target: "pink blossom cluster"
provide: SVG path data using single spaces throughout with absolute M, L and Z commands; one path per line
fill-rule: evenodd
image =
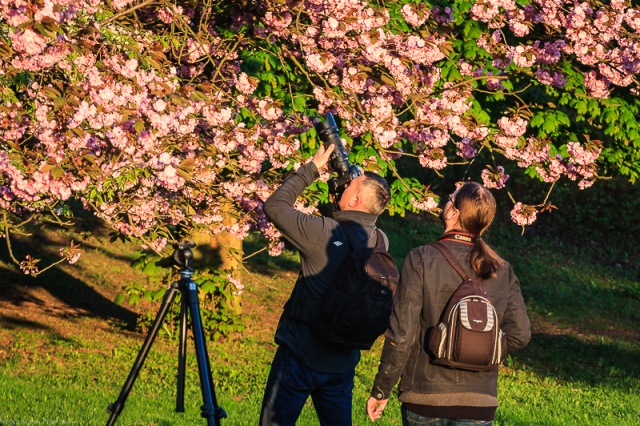
M 509 177 L 509 175 L 505 173 L 504 167 L 498 166 L 495 168 L 489 166 L 481 171 L 481 178 L 485 187 L 491 189 L 499 189 L 504 188 Z
M 566 145 L 569 156 L 567 163 L 567 174 L 570 179 L 575 180 L 580 179 L 579 186 L 582 190 L 589 187 L 595 182 L 596 172 L 595 162 L 601 154 L 602 149 L 594 144 L 590 144 L 582 145 L 576 142 L 571 142 Z
M 29 275 L 37 274 L 39 270 L 37 264 L 39 260 L 37 259 L 33 259 L 30 255 L 26 255 L 26 256 L 25 260 L 21 261 L 19 265 L 19 267 L 23 272 L 24 274 Z
M 5 20 L 10 26 L 7 30 L 7 35 L 16 54 L 9 63 L 16 68 L 31 71 L 37 71 L 53 67 L 61 60 L 72 52 L 71 44 L 75 41 L 62 33 L 54 30 L 56 25 L 69 23 L 86 13 L 94 13 L 100 10 L 101 1 L 93 0 L 83 0 L 79 1 L 65 0 L 51 0 L 37 1 L 27 0 L 13 1 L 5 0 L 0 3 L 0 21 Z
M 236 278 L 231 274 L 227 274 L 226 279 L 234 286 L 235 290 L 233 292 L 234 295 L 238 296 L 242 294 L 244 289 L 244 286 L 240 280 Z
M 513 221 L 517 224 L 521 226 L 531 225 L 537 218 L 537 211 L 535 207 L 521 203 L 522 202 L 517 202 L 512 210 L 511 209 L 510 215 Z
M 561 155 L 558 154 L 554 156 L 549 158 L 548 162 L 544 165 L 539 165 L 535 166 L 536 171 L 543 181 L 548 183 L 552 183 L 556 181 L 562 176 L 566 173 L 566 168 L 563 159 Z
M 607 87 L 609 83 L 619 86 L 629 86 L 640 67 L 636 37 L 638 33 L 640 12 L 635 7 L 630 7 L 624 2 L 616 2 L 594 5 L 587 2 L 576 2 L 565 0 L 538 0 L 522 8 L 510 0 L 482 0 L 476 2 L 469 13 L 471 17 L 485 23 L 491 28 L 509 28 L 514 36 L 521 37 L 528 35 L 530 26 L 541 23 L 550 28 L 554 28 L 558 34 L 557 38 L 546 41 L 534 40 L 528 44 L 507 45 L 501 38 L 488 39 L 484 37 L 478 41 L 478 45 L 486 49 L 498 58 L 508 51 L 508 59 L 520 67 L 529 68 L 538 65 L 555 66 L 563 56 L 573 55 L 578 62 L 592 68 L 593 73 L 585 83 L 588 93 L 593 96 L 601 98 L 608 96 Z M 536 75 L 541 83 L 558 87 L 565 87 L 566 81 L 560 69 L 550 69 L 544 66 L 538 68 Z M 491 85 L 500 90 L 500 85 L 494 81 Z
M 444 169 L 447 165 L 447 158 L 445 152 L 441 148 L 437 148 L 433 149 L 425 148 L 419 152 L 418 158 L 420 163 L 423 167 L 432 169 L 436 170 L 440 170 Z
M 284 16 L 289 9 L 284 6 L 262 21 L 273 34 L 288 35 L 292 44 L 301 47 L 303 57 L 307 66 L 332 85 L 341 87 L 358 98 L 357 103 L 364 114 L 355 114 L 356 104 L 349 98 L 339 99 L 330 91 L 317 87 L 313 89 L 321 113 L 331 110 L 345 120 L 345 129 L 354 136 L 370 133 L 382 149 L 401 149 L 403 133 L 398 131 L 399 122 L 396 113 L 409 96 L 418 95 L 419 114 L 425 114 L 416 124 L 422 125 L 437 117 L 437 126 L 445 132 L 453 131 L 457 134 L 464 135 L 469 131 L 463 123 L 450 113 L 463 114 L 468 110 L 470 91 L 461 96 L 455 90 L 446 90 L 435 103 L 429 97 L 430 92 L 439 81 L 439 68 L 432 66 L 445 57 L 442 47 L 446 40 L 435 35 L 397 34 L 388 30 L 389 15 L 385 9 L 373 9 L 367 2 L 356 0 L 336 0 L 332 1 L 308 1 L 302 11 L 310 23 L 303 26 L 300 21 L 274 21 L 273 16 Z M 430 10 L 427 5 L 407 4 L 401 10 L 409 25 L 421 26 L 429 18 L 446 23 L 452 19 L 452 10 L 448 8 Z M 370 71 L 376 67 L 381 68 L 388 77 L 381 79 Z M 436 167 L 442 167 L 443 163 L 439 160 Z M 414 139 L 422 133 L 413 133 Z M 288 23 L 290 28 L 286 29 L 283 23 Z
M 82 253 L 80 249 L 71 241 L 69 247 L 59 249 L 59 255 L 65 259 L 68 263 L 72 264 L 76 263 L 79 259 Z
M 171 24 L 174 20 L 174 13 L 172 9 L 168 7 L 161 7 L 157 12 L 157 18 L 161 21 L 166 24 Z M 176 11 L 179 13 L 182 11 L 178 10 L 182 8 L 178 6 Z
M 587 71 L 584 76 L 584 84 L 590 95 L 596 98 L 607 98 L 610 93 L 609 86 L 610 88 L 610 81 L 605 77 L 601 75 L 595 71 Z
M 169 240 L 165 237 L 161 237 L 161 238 L 156 239 L 147 243 L 148 244 L 142 244 L 141 247 L 145 249 L 150 249 L 158 253 L 162 252 Z
M 278 167 L 284 167 L 299 153 L 299 141 L 282 137 L 291 127 L 280 123 L 284 119 L 281 108 L 269 98 L 241 103 L 269 122 L 264 128 L 257 124 L 251 129 L 234 123 L 237 117 L 228 93 L 234 84 L 240 93 L 250 95 L 256 88 L 256 81 L 241 73 L 229 72 L 231 87 L 222 87 L 218 96 L 211 96 L 211 103 L 191 99 L 180 91 L 175 68 L 162 75 L 119 52 L 116 47 L 110 54 L 103 54 L 100 59 L 92 55 L 60 55 L 59 69 L 73 86 L 74 94 L 66 102 L 73 102 L 76 108 L 58 107 L 53 104 L 61 96 L 54 86 L 35 84 L 29 89 L 28 97 L 34 100 L 35 120 L 30 121 L 27 114 L 19 115 L 27 105 L 3 112 L 9 126 L 0 128 L 5 139 L 18 140 L 26 134 L 37 138 L 47 160 L 42 169 L 26 173 L 7 160 L 0 174 L 2 208 L 18 213 L 21 206 L 38 204 L 41 208 L 76 195 L 89 208 L 96 208 L 96 214 L 124 234 L 142 237 L 160 224 L 173 224 L 193 220 L 193 225 L 208 224 L 214 233 L 222 230 L 220 215 L 220 193 L 252 213 L 235 226 L 226 229 L 242 238 L 251 228 L 256 209 L 256 197 L 265 198 L 264 189 L 259 191 L 251 184 L 236 188 L 220 186 L 221 171 L 228 167 L 229 161 L 236 161 L 239 169 L 251 174 L 258 173 L 267 159 Z M 42 36 L 28 29 L 11 33 L 17 47 L 16 54 L 28 54 L 34 57 L 52 48 Z M 186 44 L 187 61 L 196 60 L 204 54 L 201 45 L 188 40 Z M 76 158 L 76 165 L 86 168 L 87 173 L 73 173 L 62 166 L 69 158 Z M 86 196 L 88 190 L 113 193 L 110 197 L 100 197 L 100 202 Z M 161 251 L 167 240 L 148 241 L 148 247 Z M 195 190 L 193 185 L 207 184 L 213 191 Z M 62 176 L 54 178 L 50 170 L 57 167 L 62 171 Z M 90 37 L 83 41 L 90 45 L 98 40 Z M 214 145 L 219 151 L 204 154 Z M 142 42 L 140 49 L 150 48 Z M 185 208 L 185 199 L 192 212 Z
M 593 144 L 582 145 L 576 142 L 567 143 L 568 158 L 563 158 L 560 154 L 550 155 L 550 146 L 548 141 L 532 138 L 526 138 L 525 142 L 520 148 L 505 148 L 505 158 L 512 160 L 516 160 L 519 167 L 525 168 L 531 166 L 535 167 L 537 174 L 546 182 L 551 183 L 557 181 L 560 177 L 565 176 L 572 180 L 579 180 L 578 184 L 581 189 L 587 188 L 595 182 L 596 174 L 596 162 L 602 150 Z
M 519 167 L 525 168 L 535 164 L 539 164 L 546 163 L 549 159 L 550 148 L 549 141 L 531 137 L 527 137 L 517 146 L 506 148 L 504 154 L 507 159 L 516 160 Z
M 257 81 L 250 79 L 246 73 L 242 72 L 238 76 L 236 87 L 240 92 L 246 95 L 251 95 L 255 90 L 257 86 Z
M 525 134 L 528 121 L 521 117 L 515 117 L 511 118 L 507 117 L 503 117 L 498 120 L 498 125 L 500 129 L 506 136 L 511 137 L 517 137 L 521 136 Z
M 514 64 L 522 68 L 530 68 L 537 62 L 537 58 L 535 49 L 520 45 L 513 47 L 509 47 L 509 55 Z
M 420 4 L 408 3 L 403 6 L 401 10 L 404 18 L 410 25 L 418 27 L 424 24 L 430 16 L 431 12 L 426 4 Z
M 412 205 L 415 210 L 422 211 L 432 211 L 438 208 L 438 203 L 435 199 L 434 197 L 426 197 L 426 198 L 419 201 L 414 199 L 412 202 Z
M 593 164 L 597 159 L 602 151 L 601 148 L 594 147 L 584 146 L 576 142 L 571 142 L 567 144 L 567 149 L 570 156 L 570 162 L 577 165 L 588 166 Z
M 490 122 L 476 115 L 476 90 L 506 90 L 505 79 L 516 77 L 562 90 L 567 82 L 563 67 L 574 58 L 584 70 L 584 86 L 589 96 L 603 98 L 616 88 L 631 85 L 640 68 L 637 34 L 640 28 L 640 12 L 621 0 L 598 5 L 564 0 L 535 0 L 524 6 L 512 0 L 477 0 L 469 15 L 489 30 L 474 42 L 487 54 L 446 63 L 454 46 L 448 32 L 438 31 L 456 18 L 451 7 L 433 7 L 423 2 L 405 2 L 395 19 L 404 19 L 411 32 L 398 31 L 387 9 L 363 0 L 314 0 L 260 3 L 260 15 L 235 5 L 223 20 L 196 21 L 198 3 L 146 4 L 123 0 L 107 3 L 94 0 L 0 0 L 1 49 L 0 80 L 4 83 L 29 74 L 28 83 L 3 90 L 0 100 L 0 208 L 16 214 L 46 211 L 62 200 L 76 198 L 119 232 L 145 239 L 147 246 L 160 251 L 168 241 L 148 239 L 158 228 L 168 229 L 176 225 L 230 233 L 242 239 L 253 231 L 266 235 L 273 255 L 283 249 L 279 234 L 265 219 L 261 206 L 283 174 L 298 166 L 308 153 L 310 120 L 298 113 L 316 101 L 319 114 L 329 111 L 340 117 L 345 132 L 380 154 L 364 160 L 369 165 L 401 155 L 416 155 L 421 165 L 438 171 L 457 161 L 469 162 L 484 148 L 516 162 L 519 167 L 534 167 L 547 183 L 566 175 L 583 188 L 594 182 L 600 147 L 570 142 L 564 159 L 550 143 L 527 135 L 528 120 L 512 110 L 491 112 L 502 119 Z M 485 186 L 503 187 L 508 177 L 500 166 L 482 171 Z M 512 214 L 517 223 L 527 223 L 537 213 L 520 204 Z M 140 19 L 137 29 L 125 25 L 128 7 L 135 7 Z M 412 204 L 414 209 L 432 209 L 433 200 L 426 196 Z M 551 28 L 544 38 L 536 39 L 534 28 Z M 35 271 L 35 261 L 25 261 L 24 270 Z M 231 225 L 222 219 L 231 214 L 238 219 Z M 307 92 L 298 92 L 298 82 Z M 307 212 L 315 209 L 299 204 Z

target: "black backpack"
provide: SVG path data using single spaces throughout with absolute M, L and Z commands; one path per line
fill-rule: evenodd
M 495 309 L 482 285 L 482 279 L 478 277 L 470 278 L 464 271 L 448 248 L 439 242 L 429 244 L 440 250 L 450 264 L 464 280 L 450 298 L 442 313 L 439 323 L 434 327 L 430 327 L 427 331 L 427 350 L 431 357 L 431 363 L 443 366 L 473 371 L 485 371 L 497 369 L 506 354 L 506 336 L 500 328 L 498 315 Z
M 399 273 L 393 258 L 386 249 L 383 234 L 376 227 L 377 240 L 375 248 L 363 247 L 362 243 L 349 223 L 343 221 L 340 225 L 353 249 L 352 253 L 343 263 L 329 292 L 322 302 L 314 318 L 313 328 L 323 339 L 339 347 L 368 350 L 379 336 L 388 329 L 393 308 L 393 299 L 399 279 Z

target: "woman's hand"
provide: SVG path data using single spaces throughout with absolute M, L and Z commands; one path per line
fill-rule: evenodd
M 375 399 L 374 397 L 370 397 L 367 403 L 367 413 L 372 421 L 374 421 L 380 418 L 387 404 L 388 399 L 380 400 Z

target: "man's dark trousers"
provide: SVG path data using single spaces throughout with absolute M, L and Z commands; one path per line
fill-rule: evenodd
M 352 426 L 352 395 L 354 384 L 355 371 L 342 374 L 322 373 L 311 370 L 298 361 L 295 355 L 284 346 L 280 346 L 275 354 L 268 379 L 260 419 L 260 426 L 294 426 L 308 397 L 311 396 L 316 411 L 322 426 Z

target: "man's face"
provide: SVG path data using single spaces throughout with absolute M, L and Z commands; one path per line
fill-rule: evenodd
M 350 182 L 342 193 L 339 200 L 338 205 L 340 210 L 353 210 L 354 204 L 355 199 L 362 201 L 362 194 L 360 193 L 360 189 L 362 185 L 362 182 L 365 178 L 365 176 L 359 176 Z

